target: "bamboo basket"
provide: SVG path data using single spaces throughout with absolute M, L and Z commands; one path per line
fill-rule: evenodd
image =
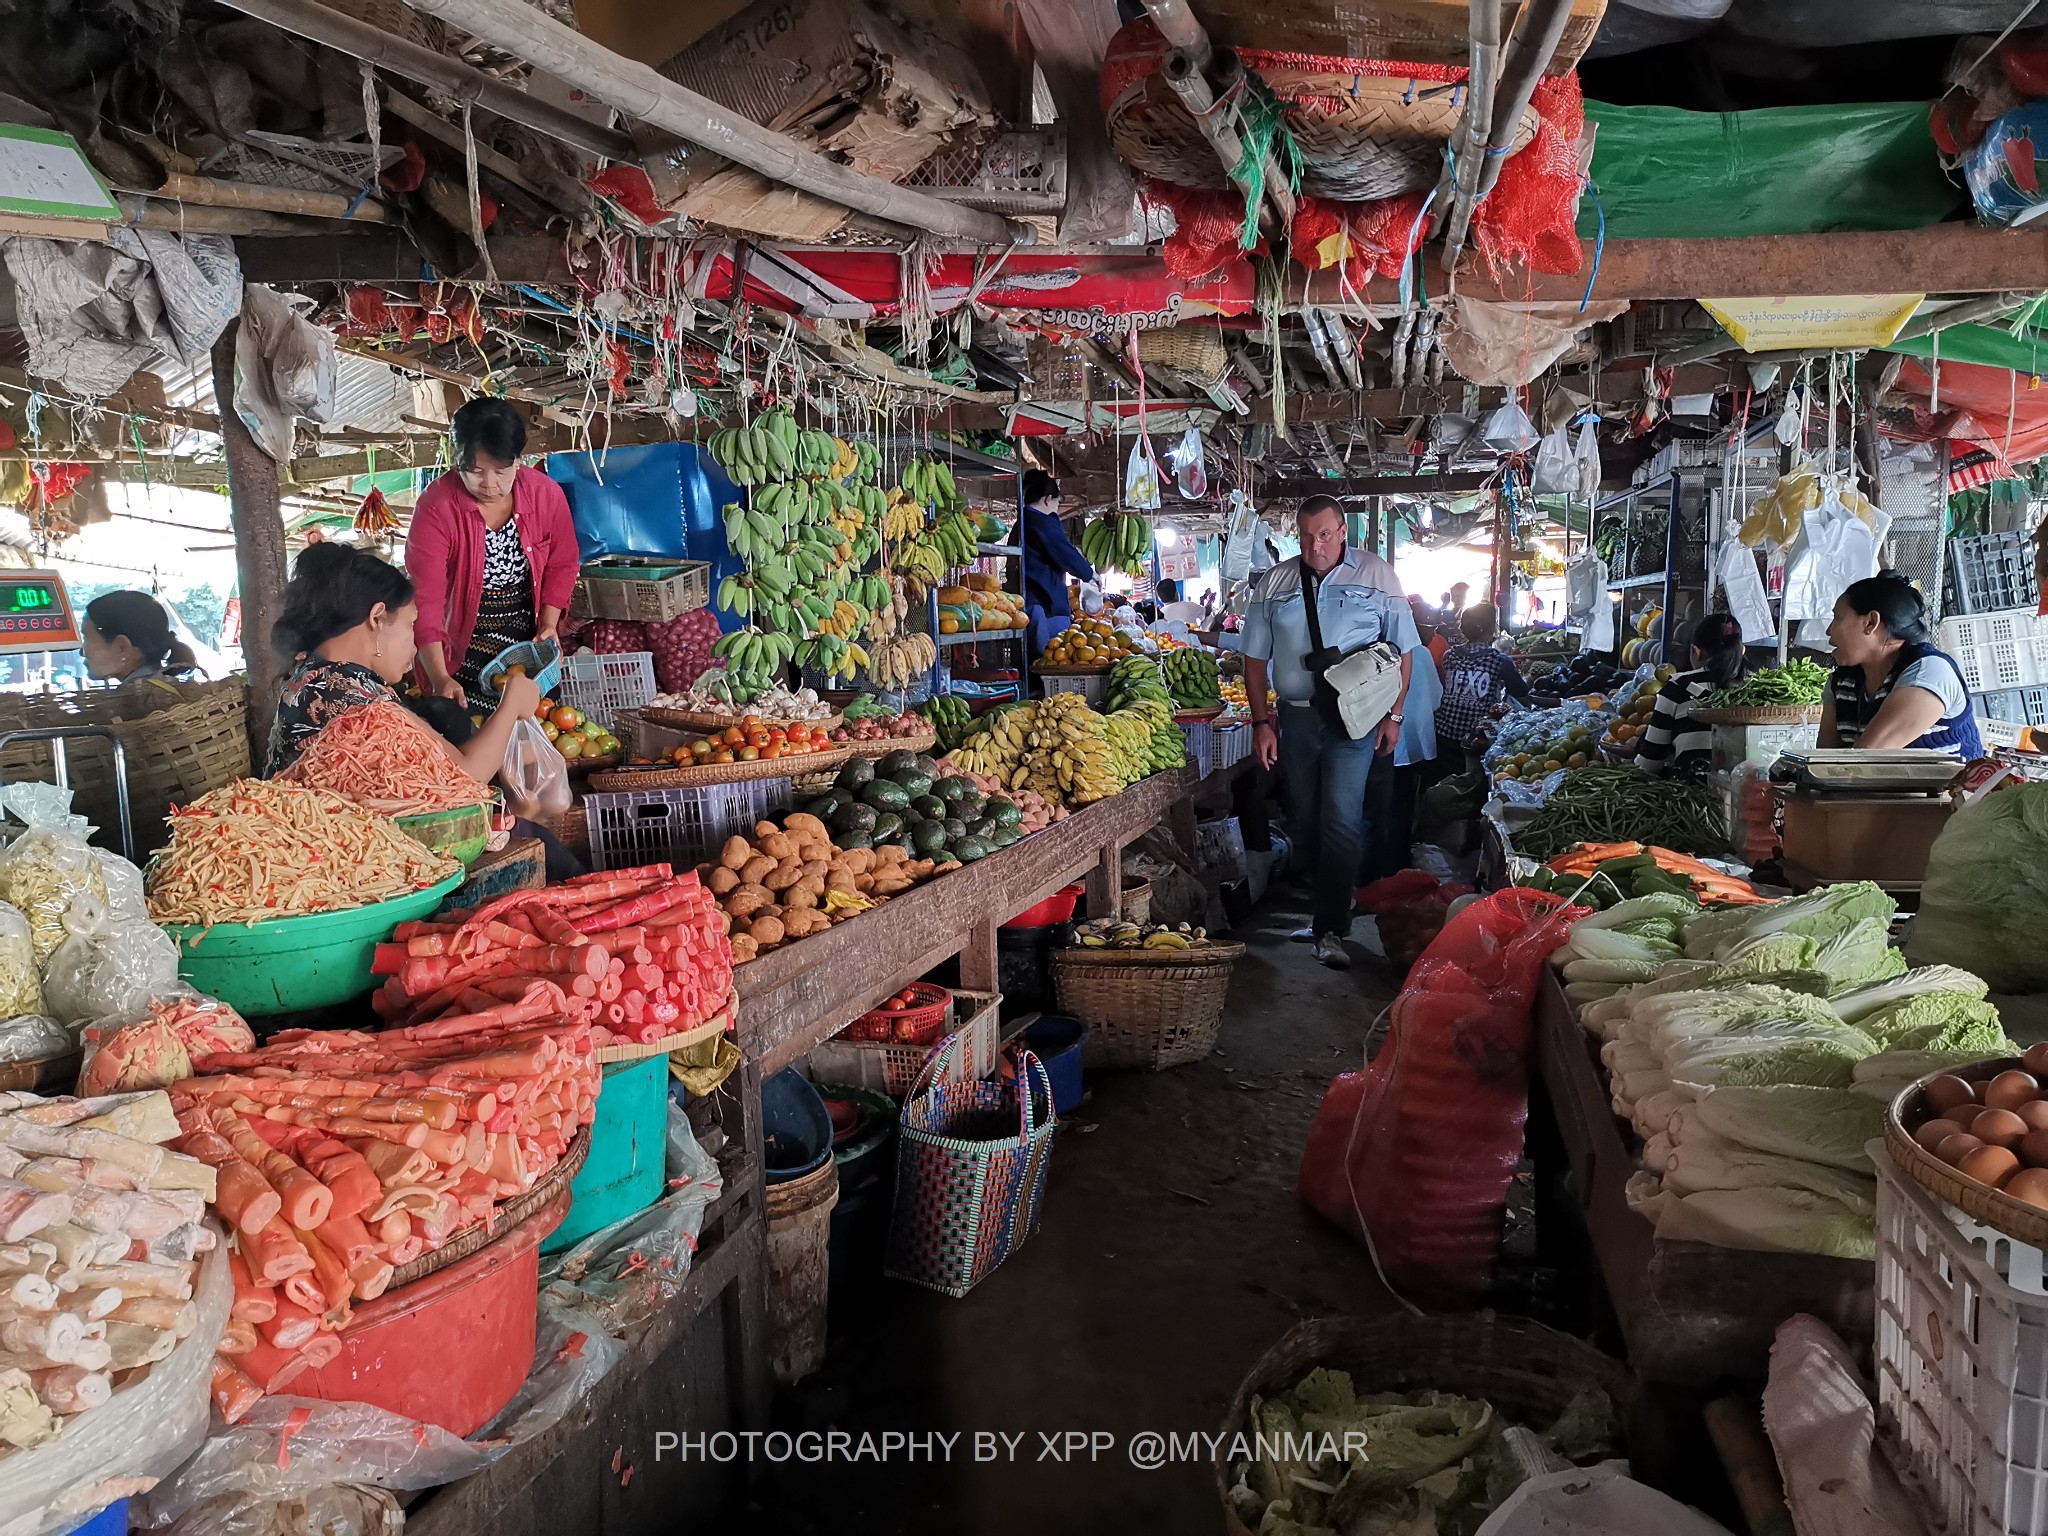
M 1187 951 L 1070 948 L 1053 951 L 1052 964 L 1059 1009 L 1091 1025 L 1083 1063 L 1091 1068 L 1160 1070 L 1204 1059 L 1216 1044 L 1232 969 L 1245 947 L 1236 943 L 1212 943 Z
M 1751 725 L 1814 724 L 1821 720 L 1823 705 L 1808 706 L 1769 706 L 1715 709 L 1692 709 L 1691 718 L 1703 724 L 1736 726 Z
M 1907 1126 L 1917 1127 L 1931 1116 L 1925 1100 L 1926 1077 L 1899 1093 L 1887 1110 L 1884 1135 L 1885 1146 L 1903 1173 L 1940 1200 L 2018 1240 L 2039 1247 L 2048 1247 L 2048 1211 L 1971 1179 L 1920 1146 Z M 2026 1070 L 2021 1058 L 2007 1057 L 1951 1068 L 1930 1076 L 1955 1075 L 1977 1085 L 2010 1069 Z
M 566 1209 L 569 1187 L 587 1159 L 591 1140 L 590 1127 L 580 1129 L 556 1164 L 528 1192 L 498 1207 L 489 1223 L 473 1225 L 455 1234 L 448 1242 L 395 1270 L 386 1292 L 411 1283 L 474 1254 L 545 1209 L 560 1196 Z
M 850 746 L 840 745 L 829 750 L 780 758 L 718 764 L 603 771 L 591 774 L 588 781 L 593 790 L 604 792 L 625 792 L 654 789 L 681 789 L 776 778 L 790 778 L 836 770 L 854 755 Z
M 1637 1396 L 1634 1378 L 1620 1362 L 1577 1339 L 1530 1320 L 1484 1313 L 1453 1317 L 1324 1318 L 1306 1321 L 1289 1330 L 1254 1363 L 1236 1390 L 1223 1426 L 1222 1447 L 1250 1426 L 1251 1400 L 1289 1391 L 1317 1366 L 1348 1371 L 1358 1395 L 1435 1390 L 1488 1401 L 1499 1414 L 1538 1432 L 1550 1426 L 1580 1391 L 1595 1387 L 1607 1392 L 1625 1429 Z M 1253 1536 L 1227 1499 L 1232 1469 L 1220 1453 L 1211 1465 L 1229 1536 Z
M 878 759 L 896 750 L 904 750 L 919 754 L 931 753 L 939 740 L 935 731 L 912 736 L 850 742 L 846 744 L 853 755 Z

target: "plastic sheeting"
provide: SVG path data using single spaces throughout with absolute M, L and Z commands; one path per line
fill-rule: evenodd
M 1598 127 L 1591 178 L 1610 238 L 1703 237 L 1913 228 L 1934 224 L 1965 205 L 1968 197 L 1942 173 L 1922 102 L 1845 104 L 1715 114 L 1656 107 L 1624 107 L 1587 100 L 1586 119 Z M 1600 230 L 1600 214 L 1591 194 L 1582 200 L 1578 232 L 1589 239 Z
M 609 449 L 603 452 L 561 453 L 548 456 L 546 471 L 562 487 L 569 503 L 583 561 L 616 554 L 662 555 L 712 562 L 711 587 L 742 567 L 726 546 L 718 509 L 739 497 L 739 489 L 692 444 L 665 443 Z M 736 617 L 720 612 L 722 628 L 738 628 Z

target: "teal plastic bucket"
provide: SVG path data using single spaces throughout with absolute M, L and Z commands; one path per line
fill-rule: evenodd
M 664 1053 L 637 1061 L 606 1064 L 587 1159 L 571 1184 L 572 1206 L 563 1223 L 540 1245 L 543 1254 L 564 1250 L 593 1232 L 640 1211 L 660 1197 L 664 1183 L 668 1093 L 668 1058 Z

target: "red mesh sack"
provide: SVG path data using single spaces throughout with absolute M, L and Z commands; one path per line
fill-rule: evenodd
M 1330 1220 L 1371 1240 L 1386 1278 L 1399 1289 L 1474 1303 L 1490 1286 L 1509 1182 L 1521 1153 L 1527 1110 L 1528 1039 L 1535 990 L 1545 959 L 1584 912 L 1547 893 L 1511 887 L 1474 903 L 1449 922 L 1424 953 L 1396 1001 L 1388 1041 L 1365 1069 L 1333 1080 L 1311 1129 L 1298 1182 L 1298 1195 Z
M 1200 279 L 1246 254 L 1238 245 L 1245 212 L 1241 193 L 1185 188 L 1148 178 L 1144 190 L 1148 202 L 1173 212 L 1177 228 L 1162 244 L 1161 257 L 1168 270 L 1184 280 Z M 1263 250 L 1263 241 L 1252 249 Z
M 1575 73 L 1543 78 L 1534 91 L 1531 103 L 1540 118 L 1536 138 L 1504 163 L 1497 184 L 1473 217 L 1474 241 L 1481 254 L 1496 268 L 1513 263 L 1564 276 L 1579 271 L 1583 256 L 1575 228 L 1580 182 L 1578 142 L 1584 131 L 1583 97 Z

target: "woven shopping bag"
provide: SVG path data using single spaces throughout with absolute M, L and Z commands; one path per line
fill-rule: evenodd
M 885 1274 L 958 1297 L 966 1295 L 1036 1229 L 1056 1121 L 1048 1072 L 1033 1052 L 1018 1051 L 1015 1079 L 948 1078 L 953 1056 L 964 1048 L 963 1036 L 953 1035 L 935 1049 L 903 1103 L 899 1134 L 898 1170 Z

